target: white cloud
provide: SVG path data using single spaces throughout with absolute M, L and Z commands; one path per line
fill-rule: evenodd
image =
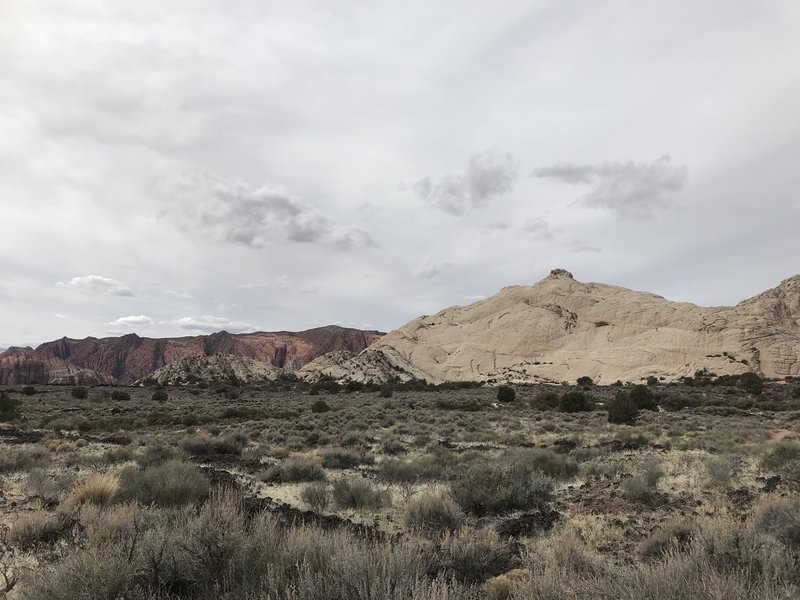
M 72 278 L 69 282 L 57 282 L 61 285 L 78 290 L 91 293 L 130 297 L 135 295 L 133 290 L 125 284 L 117 280 L 97 275 L 87 275 Z
M 143 315 L 131 315 L 133 316 L 120 317 L 109 323 L 108 324 L 112 326 L 131 327 L 136 327 L 153 324 L 155 322 L 150 317 Z

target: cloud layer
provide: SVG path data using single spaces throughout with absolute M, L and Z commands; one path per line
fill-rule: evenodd
M 517 169 L 514 161 L 510 155 L 499 155 L 489 151 L 470 157 L 462 174 L 444 176 L 438 183 L 428 176 L 416 181 L 412 187 L 415 193 L 438 209 L 453 215 L 462 215 L 471 209 L 483 206 L 489 201 L 512 191 L 517 175 Z
M 536 169 L 534 175 L 540 178 L 552 178 L 568 184 L 589 186 L 591 190 L 579 200 L 584 206 L 609 210 L 623 218 L 640 219 L 650 218 L 656 211 L 669 207 L 685 183 L 687 175 L 687 167 L 683 165 L 672 165 L 670 155 L 665 155 L 651 162 L 608 162 L 597 165 L 581 165 L 567 163 Z
M 342 250 L 350 250 L 377 245 L 371 235 L 362 229 L 340 225 L 312 205 L 267 187 L 251 188 L 243 183 L 221 180 L 202 175 L 196 175 L 176 185 L 171 191 L 171 205 L 166 214 L 179 228 L 188 233 L 198 233 L 209 236 L 218 241 L 235 243 L 259 249 L 273 242 L 318 244 Z

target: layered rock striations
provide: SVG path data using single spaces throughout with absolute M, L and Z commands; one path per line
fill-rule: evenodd
M 510 286 L 489 298 L 469 305 L 447 308 L 434 315 L 421 317 L 390 333 L 359 354 L 338 353 L 321 357 L 301 369 L 302 376 L 312 379 L 325 375 L 333 378 L 380 381 L 416 378 L 436 383 L 447 381 L 572 382 L 585 375 L 600 383 L 609 384 L 619 380 L 637 382 L 651 375 L 671 380 L 704 369 L 719 374 L 736 374 L 752 371 L 771 378 L 800 375 L 800 276 L 789 278 L 776 287 L 731 307 L 702 307 L 688 303 L 673 302 L 653 294 L 600 283 L 581 283 L 564 269 L 554 269 L 549 276 L 531 286 Z
M 261 332 L 245 334 L 231 334 L 224 331 L 208 335 L 174 338 L 146 338 L 131 334 L 119 337 L 74 339 L 64 338 L 32 348 L 11 348 L 0 355 L 0 385 L 36 383 L 107 383 L 130 384 L 149 375 L 160 368 L 188 356 L 203 356 L 223 353 L 243 357 L 270 364 L 277 368 L 298 369 L 315 358 L 332 351 L 359 352 L 381 337 L 380 332 L 329 326 L 298 332 Z

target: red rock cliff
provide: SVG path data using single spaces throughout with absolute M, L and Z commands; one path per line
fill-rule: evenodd
M 297 369 L 319 356 L 335 350 L 359 352 L 384 335 L 379 332 L 328 326 L 300 332 L 259 332 L 247 334 L 230 334 L 223 331 L 209 335 L 175 338 L 143 338 L 133 333 L 121 337 L 73 339 L 65 338 L 43 344 L 36 348 L 11 348 L 0 354 L 0 386 L 33 383 L 63 383 L 73 380 L 77 383 L 112 383 L 129 384 L 148 375 L 160 367 L 187 356 L 198 356 L 222 353 L 248 357 L 284 368 Z

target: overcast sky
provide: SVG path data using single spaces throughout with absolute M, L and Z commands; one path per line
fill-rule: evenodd
M 579 280 L 611 283 L 705 305 L 734 304 L 800 272 L 800 2 L 787 1 L 733 2 L 729 0 L 571 1 L 377 1 L 151 0 L 2 0 L 0 15 L 0 346 L 91 335 L 189 335 L 213 331 L 294 330 L 329 324 L 390 330 L 417 316 L 491 295 L 506 285 L 535 283 L 555 267 L 569 268 Z

